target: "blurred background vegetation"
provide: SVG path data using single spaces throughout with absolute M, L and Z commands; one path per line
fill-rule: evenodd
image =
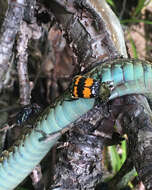
M 135 0 L 131 1 L 127 0 L 107 0 L 113 10 L 120 20 L 121 23 L 125 33 L 126 44 L 128 48 L 129 53 L 131 57 L 138 57 L 138 58 L 151 60 L 152 56 L 152 5 L 152 1 L 150 0 Z
M 128 57 L 139 58 L 145 60 L 152 61 L 152 1 L 150 0 L 131 0 L 133 1 L 127 0 L 107 0 L 108 3 L 111 7 L 119 19 L 125 34 L 125 40 L 128 52 Z M 107 169 L 111 171 L 113 175 L 112 176 L 116 174 L 118 172 L 125 160 L 127 151 L 126 141 L 122 141 L 121 145 L 116 146 L 112 146 L 105 148 L 105 165 Z M 143 190 L 145 189 L 142 183 L 138 181 L 137 174 L 135 170 L 133 170 L 128 174 L 126 175 L 122 181 L 126 181 L 126 188 L 123 190 L 127 189 L 138 190 Z

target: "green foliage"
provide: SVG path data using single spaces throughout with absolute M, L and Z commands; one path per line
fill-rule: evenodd
M 137 175 L 137 173 L 134 167 L 132 170 L 125 175 L 123 176 L 122 180 L 118 183 L 117 187 L 119 188 L 117 189 L 122 189 L 123 188 L 129 184 L 129 185 L 133 190 L 133 185 L 128 181 L 132 181 Z
M 125 24 L 129 23 L 133 24 L 138 23 L 151 24 L 152 24 L 152 21 L 139 19 L 133 18 L 131 19 L 127 19 L 119 21 L 122 23 L 120 24 Z
M 145 0 L 138 0 L 138 3 L 136 7 L 134 12 L 133 13 L 133 17 L 136 17 L 139 13 L 140 15 L 140 13 L 144 6 L 145 2 Z
M 124 141 L 126 140 L 122 141 L 121 146 L 120 144 L 119 150 L 121 150 L 121 154 L 119 154 L 117 150 L 117 146 L 113 145 L 114 146 L 109 146 L 108 148 L 111 162 L 112 172 L 114 174 L 116 174 L 119 170 L 124 162 L 126 158 L 126 141 Z
M 134 59 L 135 58 L 138 58 L 137 50 L 135 44 L 135 43 L 130 34 L 129 32 L 129 39 L 131 46 L 133 54 Z
M 106 1 L 110 6 L 114 8 L 115 6 L 115 4 L 113 0 L 106 0 Z
M 127 24 L 131 23 L 129 24 L 137 23 L 152 24 L 152 21 L 140 19 L 138 18 L 141 18 L 142 14 L 143 7 L 144 8 L 152 1 L 150 0 L 146 0 L 148 1 L 142 0 L 138 0 L 137 6 L 135 8 L 133 12 L 132 10 L 131 16 L 132 14 L 131 18 L 119 21 L 122 23 L 120 24 Z

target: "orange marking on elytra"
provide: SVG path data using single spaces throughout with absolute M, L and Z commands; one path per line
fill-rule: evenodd
M 79 82 L 82 77 L 83 76 L 78 76 L 75 81 L 75 85 L 78 85 Z
M 73 93 L 74 97 L 78 97 L 77 90 L 77 86 L 74 86 Z
M 85 87 L 91 87 L 92 86 L 94 81 L 93 80 L 92 78 L 86 78 L 85 83 Z
M 83 93 L 84 98 L 90 98 L 91 94 L 91 90 L 88 88 L 84 88 Z

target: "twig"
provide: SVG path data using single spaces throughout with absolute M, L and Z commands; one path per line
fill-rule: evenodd
M 19 37 L 17 43 L 17 56 L 18 60 L 17 64 L 19 80 L 20 88 L 20 104 L 22 105 L 26 105 L 30 104 L 31 91 L 29 79 L 28 75 L 28 71 L 27 64 L 28 58 L 27 47 L 29 39 L 32 37 L 32 33 L 29 29 L 29 28 L 25 22 L 23 21 L 20 27 L 20 32 Z
M 6 13 L 5 19 L 1 28 L 0 48 L 0 91 L 2 90 L 3 86 L 3 81 L 5 80 L 5 76 L 8 70 L 9 64 L 9 60 L 12 54 L 12 46 L 13 48 L 15 38 L 20 26 L 20 24 L 22 20 L 26 2 L 26 0 L 16 0 L 15 2 L 12 0 L 11 0 L 9 5 L 8 10 Z

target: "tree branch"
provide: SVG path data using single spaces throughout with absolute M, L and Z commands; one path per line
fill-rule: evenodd
M 6 13 L 5 19 L 1 28 L 0 48 L 0 91 L 1 91 L 3 86 L 3 82 L 5 79 L 5 77 L 9 67 L 9 60 L 12 54 L 12 50 L 14 43 L 15 37 L 19 29 L 20 23 L 22 20 L 26 2 L 25 0 L 18 0 L 15 2 L 12 0 L 11 0 L 9 5 L 8 10 Z

